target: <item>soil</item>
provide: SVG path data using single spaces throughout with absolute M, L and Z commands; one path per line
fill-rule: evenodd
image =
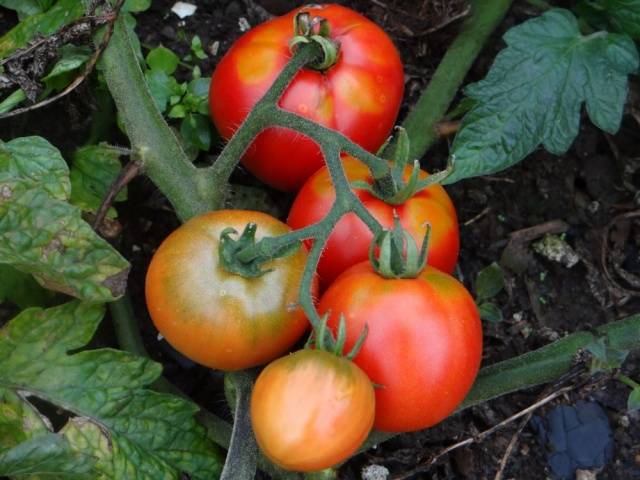
M 568 153 L 558 158 L 541 150 L 502 174 L 461 182 L 447 188 L 458 209 L 461 231 L 462 249 L 457 275 L 472 289 L 477 272 L 493 262 L 502 263 L 506 287 L 493 301 L 501 308 L 504 321 L 485 324 L 484 366 L 518 355 L 579 330 L 587 330 L 640 311 L 640 301 L 637 280 L 640 270 L 640 222 L 629 214 L 640 209 L 640 159 L 637 148 L 640 143 L 640 87 L 636 80 L 622 128 L 616 136 L 606 135 L 585 120 L 578 138 Z M 517 422 L 478 444 L 457 450 L 429 469 L 406 476 L 440 449 L 492 426 L 538 400 L 542 387 L 511 394 L 457 414 L 431 430 L 401 435 L 353 458 L 339 470 L 340 479 L 360 479 L 363 466 L 381 465 L 390 470 L 390 479 L 494 479 L 506 447 L 516 432 Z M 149 352 L 165 366 L 165 375 L 204 407 L 229 418 L 218 373 L 196 366 L 159 340 L 146 311 L 143 298 L 144 275 L 151 256 L 163 238 L 179 224 L 167 202 L 148 179 L 140 177 L 129 186 L 129 202 L 118 207 L 123 232 L 116 245 L 132 263 L 129 287 Z M 338 0 L 375 20 L 393 37 L 405 64 L 407 94 L 401 115 L 415 102 L 459 28 L 461 21 L 448 22 L 468 8 L 464 1 Z M 142 45 L 155 46 L 161 43 L 182 54 L 188 54 L 190 37 L 198 33 L 210 57 L 201 64 L 203 72 L 210 72 L 239 34 L 241 17 L 253 26 L 271 16 L 285 12 L 302 3 L 284 0 L 210 0 L 192 1 L 199 7 L 196 15 L 180 20 L 169 11 L 174 1 L 155 0 L 151 8 L 137 18 Z M 540 416 L 557 404 L 572 404 L 581 399 L 595 399 L 605 408 L 614 431 L 614 457 L 596 478 L 614 480 L 640 478 L 640 413 L 625 411 L 629 388 L 611 379 L 593 388 L 572 391 L 536 412 Z M 0 121 L 0 139 L 36 134 L 45 136 L 67 154 L 86 140 L 93 103 L 90 84 L 51 107 L 7 121 Z M 562 237 L 580 259 L 571 268 L 539 255 L 526 243 L 520 251 L 506 248 L 515 231 L 561 219 L 567 224 Z M 529 425 L 521 432 L 503 473 L 502 479 L 542 479 L 550 477 L 545 450 Z M 467 83 L 483 77 L 503 43 L 500 38 L 506 29 L 539 13 L 525 1 L 517 1 L 470 71 Z M 259 201 L 261 207 L 284 216 L 292 196 L 264 189 Z M 443 167 L 447 153 L 447 140 L 441 141 L 422 161 L 424 167 L 433 171 Z M 633 378 L 640 378 L 640 356 L 635 354 L 626 361 L 623 371 Z M 259 184 L 241 170 L 235 176 L 236 191 Z M 0 32 L 16 19 L 0 8 Z

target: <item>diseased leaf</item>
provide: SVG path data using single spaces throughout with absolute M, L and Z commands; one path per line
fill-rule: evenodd
M 52 429 L 46 418 L 40 415 L 38 411 L 28 402 L 12 391 L 0 388 L 0 453 L 12 448 L 25 441 L 38 436 L 50 433 Z
M 161 366 L 151 360 L 113 349 L 90 350 L 68 355 L 68 351 L 76 350 L 87 344 L 93 335 L 104 313 L 104 306 L 74 301 L 57 307 L 46 309 L 33 308 L 24 311 L 7 324 L 0 332 L 0 388 L 36 396 L 75 414 L 60 432 L 74 452 L 82 454 L 83 458 L 94 459 L 93 472 L 102 479 L 153 480 L 164 479 L 179 480 L 182 470 L 194 479 L 216 479 L 220 472 L 220 455 L 193 417 L 198 407 L 184 399 L 146 389 L 161 373 Z
M 0 453 L 0 476 L 8 476 L 21 478 L 27 475 L 43 475 L 38 478 L 54 478 L 77 479 L 86 478 L 85 474 L 91 470 L 91 458 L 71 449 L 68 441 L 61 435 L 50 433 L 35 437 L 20 444 L 11 449 Z
M 33 306 L 44 306 L 48 300 L 52 299 L 53 293 L 41 287 L 34 279 L 31 275 L 19 271 L 8 265 L 0 264 L 0 303 L 7 301 L 13 303 L 22 309 Z
M 79 298 L 97 301 L 111 301 L 123 293 L 129 268 L 128 262 L 81 219 L 81 210 L 67 203 L 71 189 L 68 169 L 58 150 L 41 137 L 24 137 L 6 143 L 0 142 L 0 263 L 7 263 L 24 272 L 31 273 L 44 286 Z
M 583 102 L 592 123 L 610 133 L 615 133 L 619 128 L 628 91 L 627 76 L 638 68 L 638 51 L 629 36 L 600 32 L 587 36 L 581 35 L 575 15 L 565 9 L 553 9 L 508 31 L 504 37 L 507 47 L 499 53 L 485 79 L 466 88 L 465 93 L 477 103 L 465 117 L 453 144 L 451 154 L 454 161 L 454 171 L 443 183 L 451 183 L 465 178 L 498 172 L 520 161 L 541 145 L 553 154 L 561 154 L 567 151 L 578 132 Z
M 118 176 L 121 170 L 121 165 L 119 159 L 119 153 L 114 149 L 104 145 L 92 145 L 79 148 L 74 154 L 73 162 L 70 172 L 71 190 L 70 203 L 79 207 L 83 210 L 94 213 L 98 211 L 102 201 L 112 184 Z M 127 200 L 127 191 L 125 186 L 116 196 L 115 201 L 119 202 Z M 114 218 L 118 215 L 114 208 L 110 208 L 108 212 L 108 218 Z
M 38 34 L 43 35 L 50 35 L 56 32 L 60 28 L 83 16 L 85 12 L 85 7 L 82 1 L 76 0 L 58 0 L 57 3 L 45 12 L 32 15 L 22 21 L 13 28 L 0 37 L 0 59 L 5 58 L 19 48 L 26 46 L 28 42 Z

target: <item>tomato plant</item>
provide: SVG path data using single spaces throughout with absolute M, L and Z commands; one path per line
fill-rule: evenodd
M 251 401 L 251 419 L 257 442 L 264 454 L 275 463 L 288 470 L 307 471 L 321 470 L 341 462 L 353 454 L 366 438 L 373 424 L 375 409 L 375 398 L 372 384 L 366 374 L 349 360 L 325 351 L 305 349 L 274 361 L 262 371 L 255 384 Z
M 264 266 L 273 270 L 267 274 L 253 278 L 245 278 L 222 267 L 218 254 L 221 234 L 227 228 L 242 229 L 248 222 L 257 224 L 257 237 L 285 234 L 289 229 L 285 224 L 268 215 L 259 212 L 235 210 L 220 210 L 196 217 L 180 227 L 165 239 L 155 254 L 149 266 L 146 279 L 146 296 L 149 312 L 158 330 L 171 345 L 186 356 L 203 365 L 224 370 L 235 370 L 265 363 L 286 352 L 308 327 L 304 313 L 296 306 L 301 274 L 307 255 L 303 248 L 284 258 L 275 259 Z
M 231 137 L 253 106 L 265 93 L 291 57 L 289 42 L 294 34 L 292 27 L 296 13 L 303 10 L 326 19 L 329 30 L 329 38 L 339 44 L 339 53 L 336 63 L 323 71 L 305 68 L 297 74 L 280 100 L 279 105 L 286 110 L 293 112 L 340 132 L 369 151 L 374 151 L 383 143 L 392 128 L 398 112 L 404 88 L 403 68 L 398 53 L 388 36 L 376 25 L 361 15 L 343 6 L 329 5 L 301 8 L 257 26 L 242 36 L 221 60 L 213 74 L 210 91 L 210 109 L 213 121 L 224 138 Z M 255 175 L 267 184 L 282 190 L 297 190 L 323 163 L 319 148 L 313 141 L 295 132 L 278 127 L 271 127 L 259 134 L 245 153 L 242 162 Z
M 368 324 L 369 332 L 365 342 L 354 360 L 380 388 L 376 388 L 376 413 L 375 428 L 385 431 L 414 431 L 434 425 L 450 415 L 466 396 L 477 374 L 482 354 L 482 331 L 477 309 L 472 297 L 459 281 L 429 265 L 414 279 L 388 279 L 379 275 L 368 261 L 349 268 L 329 287 L 322 297 L 319 306 L 320 313 L 330 313 L 328 326 L 337 330 L 340 314 L 344 315 L 347 327 L 346 348 L 350 348 L 357 340 L 357 333 Z
M 416 193 L 400 205 L 390 205 L 363 189 L 353 189 L 357 196 L 364 205 L 383 226 L 391 227 L 393 223 L 393 212 L 397 213 L 403 226 L 410 232 L 417 242 L 424 237 L 427 224 L 431 225 L 431 235 L 428 260 L 429 264 L 449 273 L 453 271 L 456 263 L 459 249 L 459 232 L 456 211 L 449 197 L 441 185 L 433 185 Z M 318 266 L 318 274 L 323 285 L 328 285 L 341 273 L 351 266 L 366 259 L 373 235 L 369 228 L 353 212 L 341 217 L 328 239 Z M 326 216 L 332 207 L 336 196 L 329 170 L 325 167 L 313 175 L 305 184 L 298 194 L 291 208 L 287 222 L 294 230 L 316 223 Z M 372 182 L 371 172 L 363 163 L 348 155 L 343 158 L 343 166 L 349 182 L 359 181 Z M 405 178 L 409 176 L 411 169 L 405 167 Z M 425 178 L 429 175 L 422 170 L 420 178 Z

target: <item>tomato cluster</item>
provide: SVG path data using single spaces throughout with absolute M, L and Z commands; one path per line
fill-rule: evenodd
M 474 300 L 462 284 L 451 276 L 459 251 L 459 235 L 455 207 L 442 187 L 435 184 L 412 193 L 405 201 L 390 204 L 362 186 L 375 183 L 368 168 L 353 157 L 342 157 L 344 171 L 356 197 L 384 228 L 396 228 L 418 244 L 430 228 L 429 265 L 408 275 L 388 275 L 367 258 L 371 252 L 384 252 L 371 247 L 373 235 L 356 214 L 348 213 L 337 223 L 325 246 L 316 272 L 323 293 L 316 306 L 335 338 L 331 352 L 321 342 L 286 356 L 307 329 L 308 323 L 298 299 L 310 241 L 293 252 L 264 258 L 245 271 L 232 262 L 258 262 L 243 249 L 265 237 L 276 237 L 318 222 L 327 215 L 337 196 L 316 144 L 294 132 L 271 128 L 260 133 L 242 159 L 247 168 L 268 184 L 284 190 L 299 190 L 286 224 L 268 215 L 252 211 L 220 210 L 191 219 L 166 238 L 155 254 L 147 272 L 146 295 L 150 316 L 165 339 L 186 356 L 208 367 L 229 371 L 267 364 L 258 377 L 252 394 L 251 417 L 257 443 L 268 458 L 288 470 L 309 471 L 324 469 L 350 457 L 364 441 L 372 427 L 391 432 L 413 431 L 434 425 L 453 412 L 467 394 L 478 371 L 482 350 L 482 330 Z M 338 62 L 324 71 L 302 69 L 281 98 L 279 106 L 337 130 L 369 150 L 377 149 L 390 132 L 398 111 L 403 89 L 402 69 L 397 52 L 385 33 L 367 19 L 337 4 L 302 8 L 256 27 L 238 40 L 221 61 L 212 78 L 210 103 L 213 120 L 223 136 L 230 137 L 290 58 L 291 23 L 301 9 L 328 21 L 330 37 L 341 45 Z M 366 328 L 369 333 L 352 360 L 342 356 L 343 347 L 353 349 Z M 414 172 L 422 180 L 428 177 L 427 172 Z M 412 172 L 408 167 L 403 176 L 407 181 Z

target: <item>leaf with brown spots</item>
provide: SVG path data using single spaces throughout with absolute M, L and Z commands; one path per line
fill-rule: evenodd
M 123 294 L 130 265 L 117 251 L 95 233 L 82 218 L 80 209 L 68 203 L 71 190 L 68 167 L 57 149 L 41 137 L 24 137 L 5 143 L 0 141 L 0 263 L 6 263 L 25 273 L 31 273 L 37 281 L 46 287 L 84 300 L 99 301 L 111 301 Z

